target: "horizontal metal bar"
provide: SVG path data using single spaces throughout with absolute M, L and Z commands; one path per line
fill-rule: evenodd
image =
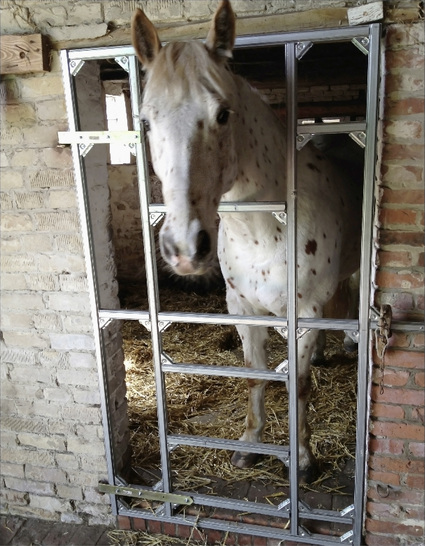
M 164 312 L 158 313 L 158 320 L 164 322 L 194 324 L 227 325 L 241 325 L 264 326 L 272 328 L 287 327 L 287 319 L 284 317 L 266 316 L 262 315 L 257 316 L 204 313 Z M 298 321 L 298 328 L 310 328 L 336 330 L 358 330 L 358 321 L 350 319 L 301 318 Z M 137 320 L 150 321 L 150 316 L 148 311 L 130 310 L 111 310 L 103 309 L 99 311 L 99 318 L 103 319 L 126 320 Z
M 193 499 L 194 504 L 198 504 L 206 506 L 221 508 L 249 513 L 256 513 L 273 517 L 280 517 L 287 518 L 290 513 L 290 504 L 281 509 L 274 505 L 228 498 L 209 495 L 202 495 L 195 493 L 187 493 L 178 491 L 178 495 L 190 495 Z M 343 515 L 338 511 L 318 509 L 303 510 L 304 504 L 302 504 L 300 510 L 300 517 L 304 517 L 308 519 L 343 523 L 348 525 L 352 524 L 352 517 Z
M 251 501 L 242 500 L 210 495 L 204 495 L 193 493 L 191 493 L 194 503 L 194 504 L 216 508 L 232 510 L 242 513 L 259 514 L 274 517 L 281 517 L 286 520 L 290 515 L 289 504 L 280 510 L 276 505 L 269 504 Z
M 202 375 L 226 377 L 238 377 L 242 378 L 278 381 L 288 381 L 288 375 L 286 374 L 270 370 L 266 371 L 255 370 L 250 368 L 231 366 L 199 365 L 201 364 L 172 363 L 170 364 L 162 364 L 162 371 L 172 373 L 181 373 Z
M 329 134 L 350 133 L 356 131 L 366 131 L 366 122 L 351 122 L 349 123 L 317 123 L 299 124 L 297 128 L 297 134 Z
M 135 55 L 135 49 L 131 46 L 116 46 L 112 47 L 88 48 L 69 50 L 68 53 L 69 60 L 89 60 L 106 59 L 124 56 L 128 56 Z
M 76 131 L 74 132 L 58 132 L 59 144 L 99 144 L 110 143 L 133 144 L 141 141 L 141 133 L 138 131 Z
M 282 541 L 296 538 L 297 543 L 322 546 L 328 544 L 330 545 L 341 544 L 340 538 L 334 536 L 314 534 L 305 535 L 301 534 L 296 536 L 290 534 L 288 530 L 271 527 L 265 525 L 247 524 L 239 522 L 231 522 L 220 519 L 208 518 L 202 518 L 186 515 L 166 516 L 154 515 L 150 510 L 133 509 L 129 509 L 122 503 L 118 503 L 118 509 L 119 515 L 136 518 L 140 518 L 165 522 L 189 526 L 200 530 L 205 529 L 211 529 L 228 532 L 237 533 L 260 537 L 271 538 Z
M 302 32 L 274 33 L 251 36 L 240 36 L 236 38 L 235 44 L 235 48 L 239 48 L 272 46 L 294 42 L 324 42 L 347 41 L 360 36 L 370 36 L 370 26 L 359 26 L 355 27 L 332 28 L 319 30 L 303 30 Z
M 245 442 L 238 440 L 228 440 L 217 438 L 201 436 L 179 435 L 167 435 L 167 441 L 170 447 L 173 446 L 183 445 L 195 447 L 201 447 L 215 449 L 232 450 L 269 455 L 273 455 L 279 458 L 283 457 L 286 458 L 289 454 L 289 446 L 281 446 L 270 444 Z
M 160 502 L 169 502 L 180 505 L 189 505 L 193 504 L 193 498 L 189 495 L 184 494 L 182 495 L 175 493 L 166 493 L 145 488 L 142 488 L 136 485 L 121 485 L 117 486 L 108 484 L 98 483 L 98 492 L 116 495 L 153 501 Z
M 159 321 L 178 323 L 195 324 L 237 325 L 241 324 L 245 325 L 262 326 L 278 328 L 287 326 L 287 320 L 285 317 L 263 316 L 246 316 L 222 314 L 204 314 L 169 312 L 161 312 L 157 315 Z M 338 319 L 316 318 L 300 318 L 298 321 L 298 328 L 313 328 L 327 330 L 338 330 L 357 331 L 359 327 L 358 319 Z M 101 309 L 99 312 L 99 319 L 150 321 L 150 315 L 148 311 L 140 310 Z M 416 331 L 423 332 L 425 329 L 423 323 L 417 322 L 395 321 L 391 325 L 392 331 Z M 374 319 L 369 321 L 369 326 L 373 331 L 377 326 L 377 320 Z
M 221 202 L 218 207 L 218 212 L 286 212 L 286 202 Z M 151 204 L 149 207 L 149 213 L 155 213 L 166 214 L 167 210 L 165 204 Z

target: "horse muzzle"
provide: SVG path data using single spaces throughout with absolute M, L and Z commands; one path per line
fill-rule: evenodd
M 211 238 L 206 230 L 200 230 L 197 234 L 195 243 L 194 245 L 179 245 L 175 242 L 168 232 L 161 232 L 160 239 L 160 248 L 162 256 L 167 263 L 173 270 L 177 274 L 182 276 L 191 275 L 203 275 L 210 269 L 212 260 L 212 251 Z M 192 246 L 193 248 L 191 252 L 187 251 Z

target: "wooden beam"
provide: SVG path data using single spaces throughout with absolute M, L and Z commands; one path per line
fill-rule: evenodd
M 0 37 L 0 74 L 16 74 L 42 72 L 50 70 L 50 48 L 49 43 L 46 37 L 39 34 L 31 35 L 4 35 Z
M 312 29 L 329 28 L 348 26 L 347 8 L 319 8 L 300 12 L 292 12 L 284 14 L 276 14 L 263 16 L 239 17 L 236 21 L 237 36 L 245 35 L 278 32 L 285 32 Z M 205 39 L 211 24 L 211 19 L 194 23 L 182 22 L 178 24 L 169 25 L 157 24 L 158 33 L 162 41 L 186 40 L 195 39 Z M 54 44 L 54 48 L 63 49 L 81 47 L 100 47 L 105 46 L 128 45 L 131 41 L 129 28 L 123 28 L 111 32 L 107 35 L 93 40 L 86 40 L 78 44 L 74 41 L 61 41 Z

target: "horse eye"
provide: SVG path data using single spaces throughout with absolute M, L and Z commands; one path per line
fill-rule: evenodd
M 146 119 L 142 119 L 141 121 L 144 128 L 145 132 L 148 132 L 150 129 L 150 124 L 148 120 Z
M 229 109 L 225 108 L 222 108 L 218 113 L 216 119 L 217 123 L 221 125 L 225 125 L 227 122 L 228 121 L 230 112 Z

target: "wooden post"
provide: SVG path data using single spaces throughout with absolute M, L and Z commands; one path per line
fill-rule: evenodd
M 17 74 L 50 71 L 50 45 L 47 38 L 39 34 L 33 34 L 31 35 L 4 35 L 0 37 L 0 74 Z

